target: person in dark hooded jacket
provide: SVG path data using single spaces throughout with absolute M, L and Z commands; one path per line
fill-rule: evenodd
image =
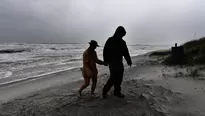
M 113 36 L 109 38 L 106 42 L 104 47 L 103 54 L 104 62 L 108 64 L 109 66 L 110 73 L 110 77 L 106 84 L 105 85 L 102 92 L 103 98 L 107 98 L 107 93 L 111 88 L 114 84 L 114 95 L 121 98 L 124 98 L 124 96 L 121 92 L 121 85 L 123 78 L 124 69 L 123 62 L 123 56 L 127 62 L 127 63 L 130 67 L 132 64 L 131 58 L 125 41 L 122 39 L 126 34 L 126 32 L 124 28 L 125 27 L 119 26 L 116 30 Z

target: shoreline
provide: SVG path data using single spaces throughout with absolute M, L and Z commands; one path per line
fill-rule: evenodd
M 3 87 L 4 87 L 17 84 L 20 83 L 21 83 L 34 80 L 44 78 L 50 75 L 56 74 L 69 71 L 74 71 L 79 69 L 80 72 L 80 67 L 75 67 L 73 68 L 62 70 L 56 71 L 54 72 L 46 73 L 34 76 L 24 78 L 18 79 L 11 81 L 0 83 L 0 88 Z M 150 52 L 147 53 L 135 56 L 130 57 L 133 59 L 135 59 L 137 57 L 143 56 L 144 55 L 152 53 Z
M 46 83 L 49 84 L 49 82 L 52 83 L 53 86 L 59 85 L 60 82 L 65 81 L 68 83 L 75 83 L 75 82 L 83 80 L 80 70 L 80 68 L 73 68 L 73 69 L 61 71 L 60 72 L 52 73 L 47 75 L 39 76 L 31 78 L 24 79 L 17 81 L 12 82 L 10 83 L 0 84 L 0 101 L 7 101 L 14 98 L 21 96 L 20 94 L 24 95 L 23 94 L 35 92 L 36 90 L 35 89 L 39 89 L 38 88 L 35 84 L 39 82 L 40 83 L 41 83 L 41 79 L 46 85 Z M 138 59 L 140 62 L 144 60 L 145 56 L 149 56 L 153 51 L 141 55 L 133 56 L 131 57 L 133 61 L 134 62 L 138 62 Z M 21 86 L 32 86 L 30 87 L 36 88 L 34 89 L 32 89 L 29 87 L 30 89 L 29 90 L 25 90 L 25 92 L 20 92 L 19 94 L 17 93 L 17 95 L 13 94 L 10 95 L 10 93 L 13 93 L 12 91 L 19 91 L 21 90 L 17 88 L 22 88 Z M 105 73 L 109 73 L 109 68 L 105 66 L 102 66 L 98 65 L 98 69 L 99 73 L 98 75 L 100 75 Z M 41 88 L 42 89 L 49 88 L 50 86 L 49 87 L 39 84 L 39 88 Z M 126 71 L 128 69 L 131 68 L 126 65 L 126 62 L 123 63 L 125 63 L 124 67 Z M 56 78 L 56 76 L 61 75 L 63 74 L 67 74 L 68 75 L 64 75 L 60 78 Z M 3 98 L 6 96 L 3 94 L 7 94 L 13 97 Z M 133 64 L 132 68 L 138 65 Z M 9 92 L 5 92 L 4 88 L 8 91 Z M 72 77 L 73 74 L 78 76 L 74 76 Z M 67 76 L 69 77 L 70 75 L 70 78 L 67 78 Z M 50 79 L 52 81 L 47 81 Z M 55 82 L 56 80 L 56 84 Z M 16 85 L 16 89 L 15 87 Z M 23 90 L 25 89 L 21 89 Z M 32 91 L 29 91 L 30 90 Z M 17 92 L 14 92 L 15 93 Z
M 73 71 L 81 68 L 75 67 L 77 68 L 73 68 L 59 71 L 48 73 L 46 73 L 38 75 L 25 78 L 13 80 L 14 81 L 3 82 L 5 83 L 0 83 L 0 89 L 1 87 L 10 86 L 11 85 L 20 83 L 29 81 L 38 79 L 45 78 L 47 76 L 60 73 L 68 71 Z
M 126 95 L 125 99 L 119 99 L 113 96 L 112 89 L 109 93 L 108 99 L 103 99 L 101 95 L 102 88 L 109 77 L 109 71 L 107 67 L 100 66 L 98 69 L 99 71 L 98 82 L 96 90 L 96 96 L 94 97 L 90 96 L 90 86 L 83 91 L 83 96 L 80 100 L 75 93 L 82 83 L 82 80 L 71 82 L 68 81 L 68 76 L 74 79 L 82 77 L 79 71 L 69 71 L 51 75 L 46 78 L 38 79 L 32 82 L 16 85 L 12 89 L 4 88 L 4 90 L 10 90 L 15 88 L 17 92 L 27 87 L 27 94 L 23 93 L 18 95 L 12 99 L 8 99 L 0 105 L 0 115 L 4 116 L 11 115 L 17 116 L 18 115 L 25 115 L 29 116 L 32 115 L 36 116 L 47 115 L 77 116 L 75 115 L 84 116 L 100 116 L 104 115 L 135 116 L 135 115 L 144 116 L 154 115 L 161 116 L 205 116 L 205 98 L 205 81 L 201 80 L 196 80 L 185 75 L 185 77 L 175 76 L 180 72 L 186 74 L 187 67 L 180 68 L 180 66 L 167 66 L 160 64 L 161 60 L 161 56 L 150 56 L 150 52 L 133 58 L 133 67 L 129 68 L 125 65 L 124 80 L 122 86 L 122 92 Z M 46 82 L 51 86 L 43 86 Z M 3 96 L 2 91 L 0 87 L 0 94 Z M 42 88 L 39 91 L 38 88 Z
M 20 91 L 20 89 L 16 89 L 15 86 L 18 88 L 25 85 L 28 86 L 34 86 L 34 88 L 38 88 L 34 83 L 42 82 L 41 81 L 41 80 L 46 83 L 49 83 L 49 81 L 47 82 L 48 79 L 53 80 L 52 83 L 55 86 L 59 84 L 58 80 L 59 81 L 66 81 L 68 83 L 74 83 L 83 80 L 80 70 L 80 68 L 72 68 L 74 69 L 66 70 L 62 71 L 53 73 L 40 76 L 36 76 L 24 79 L 22 79 L 15 81 L 7 83 L 0 84 L 0 101 L 9 101 L 11 99 L 21 96 L 20 93 L 16 95 L 8 95 L 13 97 L 3 98 L 6 95 L 3 95 L 8 93 L 10 92 L 3 92 L 5 91 L 4 88 L 9 91 L 11 91 L 10 93 L 12 93 L 12 91 L 16 91 Z M 103 66 L 98 65 L 99 75 L 103 74 L 104 73 L 109 73 L 108 68 L 109 67 Z M 132 58 L 134 62 L 136 58 L 138 60 L 151 53 L 152 52 L 148 52 L 148 53 L 140 55 L 134 56 Z M 24 90 L 26 91 L 21 93 L 21 94 L 32 93 L 34 90 L 34 92 L 37 90 L 31 89 L 28 90 L 32 90 L 31 92 L 27 90 Z M 63 76 L 61 77 L 63 78 L 56 78 L 56 76 L 61 75 L 63 74 L 68 74 Z M 43 89 L 48 88 L 51 86 L 47 87 L 41 87 L 43 85 L 39 84 L 39 88 L 40 87 Z M 129 68 L 125 62 L 125 70 Z M 74 76 L 72 77 L 73 74 L 78 76 Z M 70 75 L 70 78 L 67 78 L 67 76 L 69 77 Z M 57 81 L 57 82 L 55 85 L 55 81 Z M 134 67 L 134 64 L 133 65 Z

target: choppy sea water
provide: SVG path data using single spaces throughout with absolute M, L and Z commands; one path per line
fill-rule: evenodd
M 82 67 L 82 56 L 83 52 L 87 49 L 88 45 L 89 44 L 0 44 L 0 84 L 12 82 L 25 79 L 36 77 L 66 70 L 70 70 L 70 69 Z M 163 49 L 167 49 L 171 46 L 167 45 L 131 45 L 133 46 L 128 46 L 129 51 L 131 55 L 131 56 L 135 56 L 139 55 L 155 50 Z M 102 59 L 102 56 L 103 46 L 102 46 L 96 49 L 96 51 L 99 59 Z

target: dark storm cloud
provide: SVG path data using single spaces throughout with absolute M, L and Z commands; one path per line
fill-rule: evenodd
M 57 42 L 56 38 L 61 38 L 65 35 L 63 31 L 58 30 L 58 26 L 56 28 L 54 24 L 59 24 L 56 22 L 52 24 L 55 17 L 50 17 L 48 16 L 53 16 L 49 14 L 49 10 L 47 15 L 45 11 L 42 10 L 42 12 L 37 10 L 40 10 L 40 7 L 35 7 L 35 3 L 37 5 L 39 1 L 13 0 L 4 0 L 4 1 L 0 3 L 1 7 L 0 8 L 0 32 L 1 42 L 3 41 L 4 42 L 8 41 L 13 42 L 49 42 Z
M 9 42 L 18 42 L 41 43 L 86 43 L 91 39 L 95 39 L 101 43 L 104 43 L 106 39 L 114 33 L 115 29 L 118 25 L 122 25 L 127 29 L 127 34 L 125 38 L 128 44 L 137 44 L 141 43 L 145 44 L 157 43 L 167 43 L 184 42 L 193 39 L 194 34 L 196 31 L 196 37 L 205 36 L 205 25 L 203 21 L 205 20 L 205 2 L 202 0 L 174 0 L 170 1 L 164 0 L 122 0 L 105 0 L 103 1 L 89 0 L 20 0 L 2 0 L 0 3 L 0 43 Z

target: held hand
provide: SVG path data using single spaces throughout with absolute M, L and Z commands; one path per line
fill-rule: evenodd
M 104 66 L 108 66 L 108 64 L 104 62 Z
M 132 62 L 128 63 L 129 66 L 131 67 L 132 66 Z

